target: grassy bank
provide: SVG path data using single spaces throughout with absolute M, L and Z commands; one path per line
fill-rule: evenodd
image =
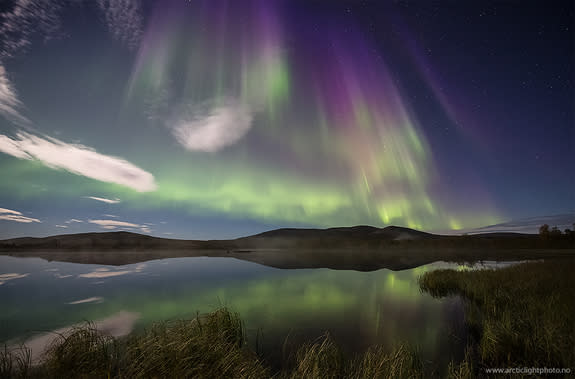
M 472 345 L 476 366 L 483 367 L 561 367 L 575 369 L 575 282 L 572 275 L 575 270 L 575 260 L 566 260 L 526 263 L 497 270 L 465 271 L 439 270 L 426 273 L 418 280 L 422 289 L 436 297 L 459 295 L 465 300 L 465 317 L 473 338 Z
M 392 378 L 423 378 L 423 364 L 414 351 L 401 347 L 391 353 L 375 347 L 370 349 L 364 354 L 351 358 L 345 357 L 339 348 L 327 334 L 319 339 L 303 345 L 283 363 L 288 368 L 274 374 L 257 355 L 247 347 L 243 326 L 239 316 L 225 309 L 192 320 L 157 324 L 140 335 L 119 339 L 102 335 L 90 324 L 77 328 L 67 335 L 63 336 L 50 347 L 42 364 L 32 365 L 28 351 L 21 349 L 0 351 L 0 378 L 271 378 L 364 378 L 369 377 Z
M 0 378 L 35 377 L 44 378 L 82 377 L 89 378 L 185 377 L 204 378 L 415 378 L 437 376 L 437 372 L 430 372 L 430 362 L 423 362 L 416 349 L 404 346 L 391 351 L 375 346 L 356 356 L 346 356 L 328 335 L 299 347 L 295 352 L 286 355 L 279 371 L 275 370 L 255 352 L 248 347 L 242 322 L 237 314 L 223 309 L 191 320 L 158 324 L 137 335 L 118 339 L 101 335 L 89 324 L 61 337 L 49 350 L 42 365 L 32 366 L 26 350 L 0 351 Z M 570 278 L 575 268 L 574 260 L 564 260 L 559 262 L 527 263 L 498 270 L 466 271 L 440 270 L 426 273 L 420 279 L 421 288 L 436 297 L 461 295 L 465 302 L 467 323 L 471 330 L 471 340 L 463 362 L 451 363 L 443 374 L 450 378 L 470 378 L 484 376 L 484 367 L 575 367 L 574 336 L 574 283 Z

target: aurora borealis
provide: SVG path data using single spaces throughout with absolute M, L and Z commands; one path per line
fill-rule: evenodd
M 0 8 L 0 237 L 118 229 L 185 238 L 228 238 L 280 226 L 400 225 L 430 231 L 458 230 L 489 225 L 519 217 L 571 212 L 573 205 L 573 93 L 573 3 L 558 1 L 555 9 L 540 10 L 527 5 L 521 11 L 497 1 L 468 7 L 417 2 L 225 0 L 176 0 L 164 1 L 102 0 L 14 1 Z

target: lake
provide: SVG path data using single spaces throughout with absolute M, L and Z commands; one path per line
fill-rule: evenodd
M 239 313 L 245 323 L 249 342 L 264 352 L 272 363 L 279 360 L 283 350 L 320 336 L 327 330 L 346 352 L 361 352 L 371 345 L 380 344 L 390 348 L 403 343 L 418 347 L 424 359 L 439 363 L 461 358 L 466 342 L 462 305 L 458 298 L 436 299 L 420 291 L 416 278 L 424 272 L 445 267 L 457 268 L 457 265 L 440 262 L 400 271 L 384 269 L 369 272 L 323 269 L 279 269 L 233 258 L 217 257 L 172 258 L 121 266 L 113 266 L 52 262 L 37 258 L 21 258 L 0 256 L 0 341 L 12 345 L 26 341 L 37 355 L 54 336 L 53 331 L 60 331 L 86 320 L 94 321 L 104 332 L 119 336 L 135 332 L 157 321 L 187 318 L 225 306 Z

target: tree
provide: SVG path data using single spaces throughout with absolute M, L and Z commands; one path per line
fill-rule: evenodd
M 546 238 L 549 236 L 549 225 L 547 224 L 543 224 L 539 229 L 539 235 Z
M 554 238 L 560 238 L 562 234 L 561 230 L 559 230 L 557 226 L 554 226 L 549 233 L 550 236 Z

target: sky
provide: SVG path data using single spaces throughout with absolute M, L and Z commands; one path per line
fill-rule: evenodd
M 325 227 L 367 224 L 377 226 L 398 225 L 429 231 L 455 232 L 527 218 L 575 213 L 574 48 L 573 1 L 501 1 L 221 0 L 12 0 L 0 4 L 0 238 L 98 231 L 126 230 L 164 237 L 199 239 L 232 238 L 281 227 Z

